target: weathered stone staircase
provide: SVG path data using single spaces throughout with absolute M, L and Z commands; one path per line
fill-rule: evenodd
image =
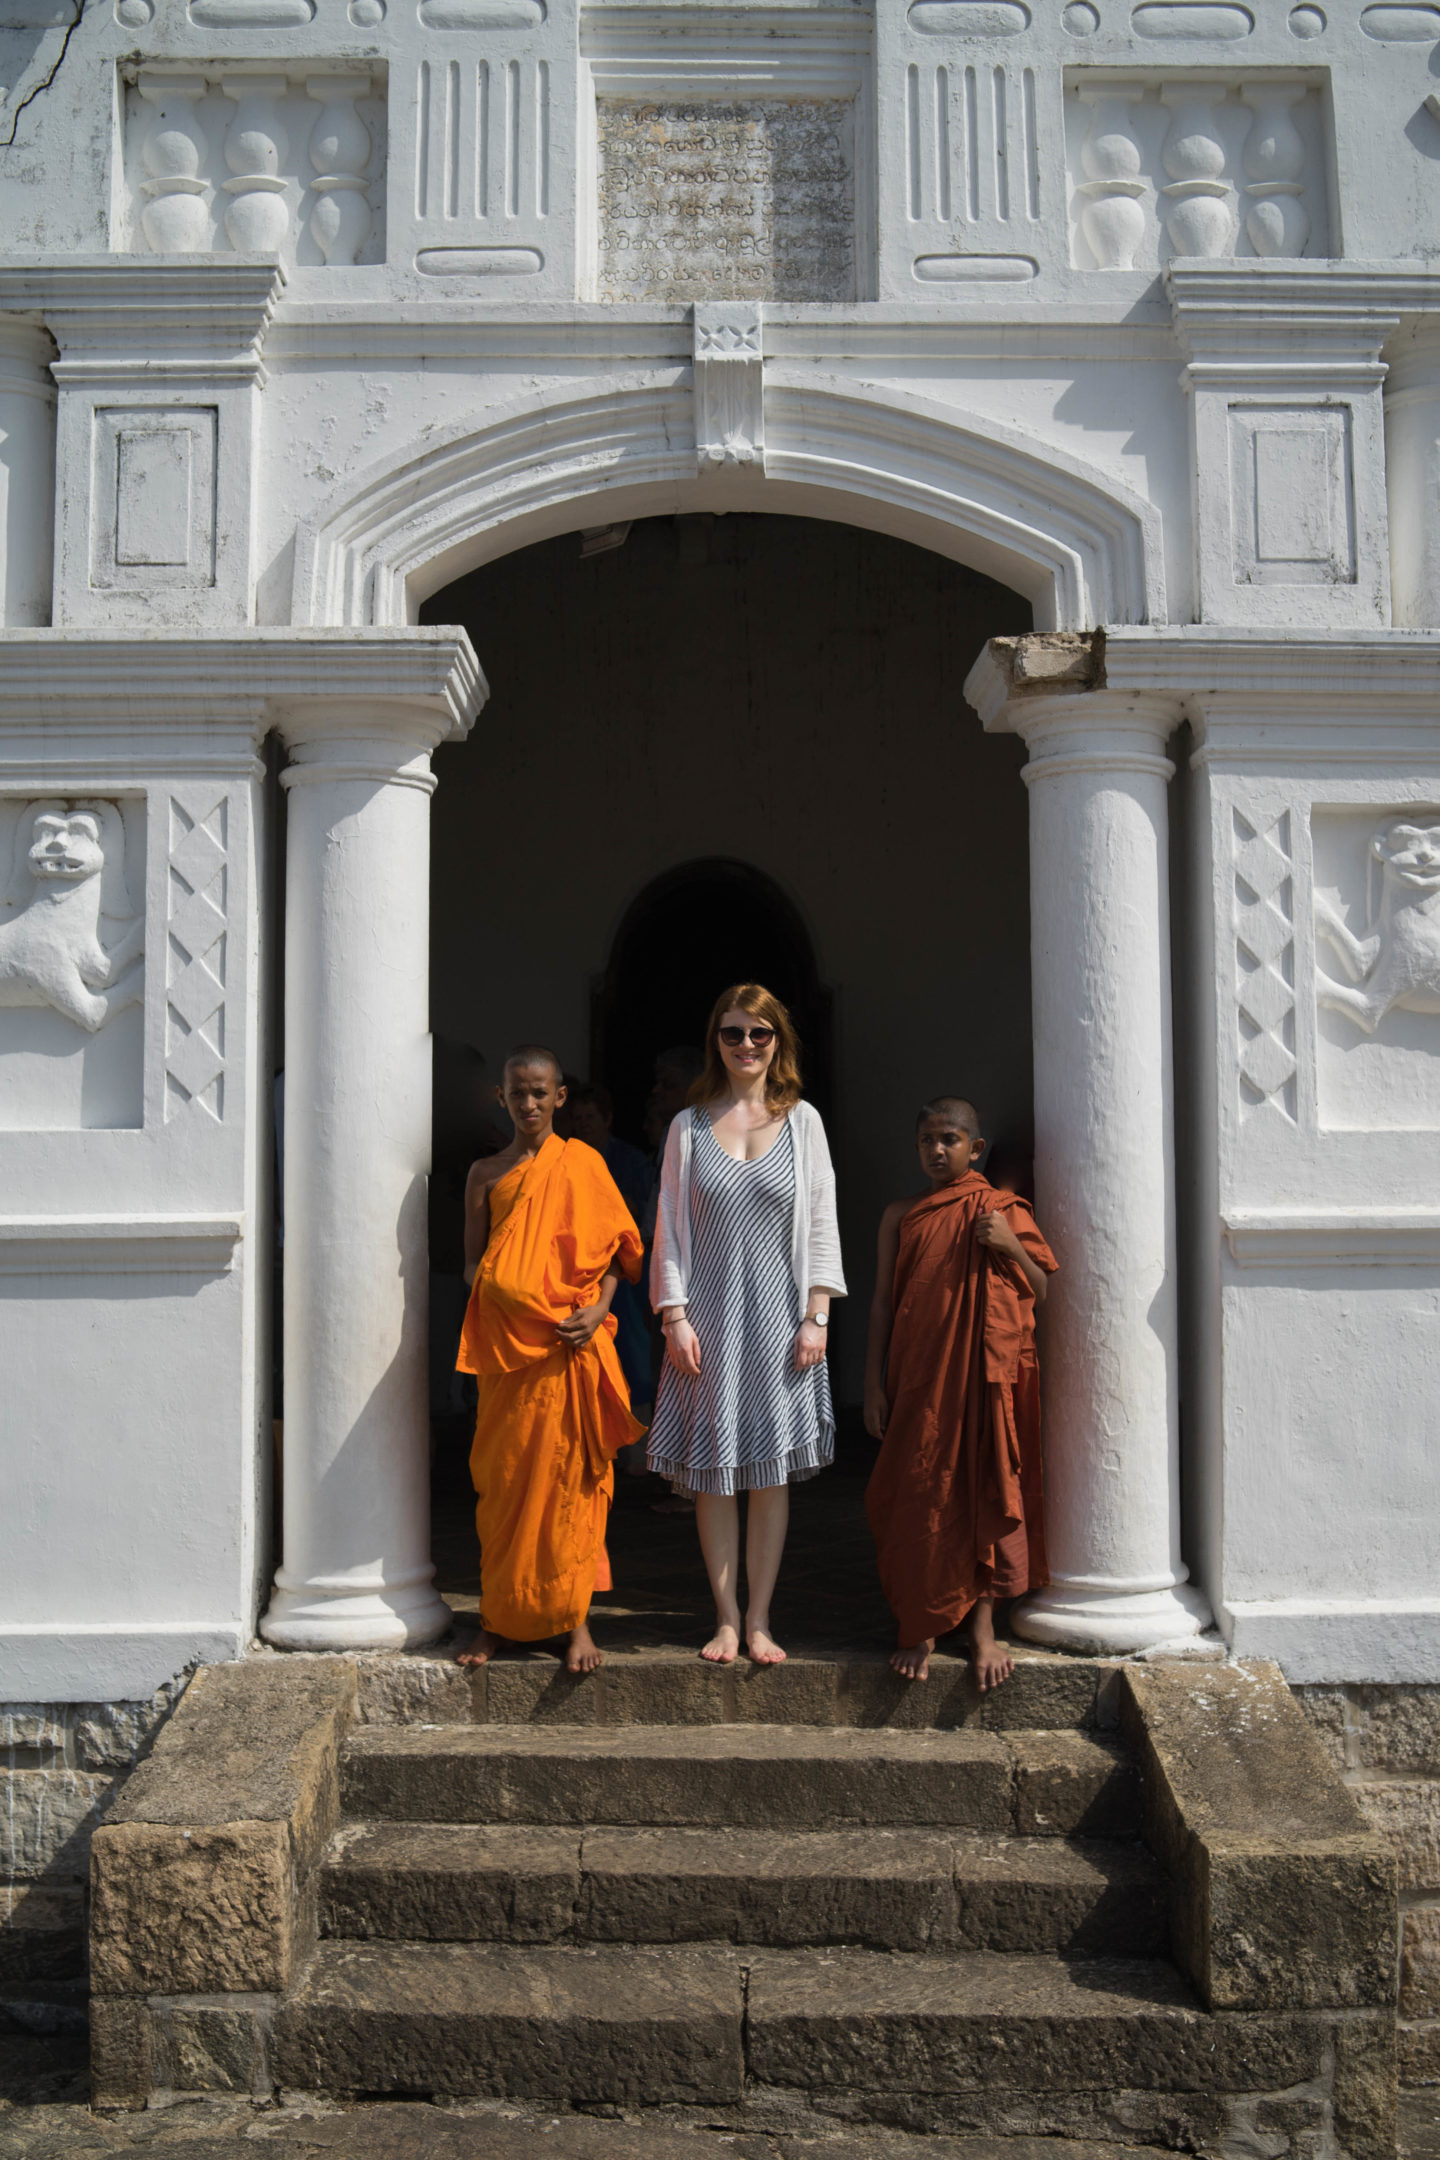
M 1268 2160 L 1379 2160 L 1393 2152 L 1394 1872 L 1270 1669 L 1122 1668 L 1036 1656 L 982 1703 L 952 1661 L 910 1689 L 877 1660 L 799 1660 L 770 1673 L 634 1655 L 577 1684 L 539 1660 L 493 1666 L 471 1689 L 453 1666 L 397 1707 L 422 1722 L 354 1722 L 356 1668 L 346 1660 L 267 1660 L 206 1673 L 95 1845 L 96 2076 L 100 2099 L 134 2106 L 159 2090 L 303 2091 L 347 2098 L 473 2096 L 735 2130 L 1073 2137 Z M 225 1821 L 182 1821 L 186 1710 L 192 1732 L 189 1790 Z M 396 1714 L 398 1697 L 361 1668 L 360 1715 Z M 235 1743 L 248 1690 L 249 1731 L 271 1730 L 264 1763 Z M 204 1763 L 224 1731 L 231 1796 Z

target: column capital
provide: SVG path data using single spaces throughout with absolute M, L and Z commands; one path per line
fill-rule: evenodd
M 310 782 L 356 780 L 433 788 L 427 761 L 438 743 L 467 735 L 488 695 L 488 685 L 464 633 L 420 630 L 396 633 L 321 633 L 305 650 L 305 681 L 292 677 L 267 700 L 267 717 L 291 752 L 292 763 L 281 776 L 286 788 Z
M 1023 737 L 1031 753 L 1023 774 L 1027 785 L 1058 772 L 1103 771 L 1147 775 L 1169 780 L 1175 767 L 1164 753 L 1165 742 L 1184 717 L 1180 696 L 1162 690 L 1111 688 L 1106 685 L 1104 631 L 1089 633 L 1045 633 L 989 640 L 966 680 L 965 694 L 978 711 L 987 732 L 1011 732 Z

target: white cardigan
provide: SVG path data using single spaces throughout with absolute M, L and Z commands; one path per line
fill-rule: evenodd
M 814 1289 L 827 1289 L 832 1296 L 845 1296 L 836 1212 L 834 1175 L 822 1121 L 817 1111 L 802 1099 L 789 1112 L 796 1166 L 791 1256 L 794 1279 L 802 1300 Z M 688 1108 L 673 1117 L 666 1137 L 650 1271 L 651 1300 L 656 1310 L 688 1304 L 691 1256 L 690 1175 L 694 1114 Z

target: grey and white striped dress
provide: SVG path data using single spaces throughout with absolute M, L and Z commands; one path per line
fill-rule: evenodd
M 834 1450 L 834 1417 L 826 1363 L 796 1373 L 793 1364 L 795 1331 L 803 1314 L 802 1293 L 794 1281 L 791 1258 L 796 1162 L 790 1121 L 767 1153 L 754 1162 L 739 1162 L 720 1147 L 704 1108 L 695 1107 L 690 1183 L 691 1273 L 687 1313 L 701 1345 L 700 1377 L 680 1374 L 666 1359 L 648 1444 L 649 1467 L 690 1491 L 723 1494 L 802 1481 L 832 1462 Z

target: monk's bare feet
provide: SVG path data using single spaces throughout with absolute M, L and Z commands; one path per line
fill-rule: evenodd
M 488 1663 L 504 1646 L 505 1639 L 482 1627 L 472 1639 L 465 1649 L 457 1653 L 457 1662 L 464 1667 L 481 1667 Z
M 993 1628 L 993 1610 L 990 1599 L 981 1599 L 975 1608 L 971 1626 L 971 1660 L 977 1686 L 981 1692 L 989 1691 L 1008 1679 L 1014 1671 L 1013 1659 L 996 1641 Z
M 564 1662 L 567 1672 L 579 1675 L 588 1674 L 598 1669 L 603 1662 L 603 1655 L 594 1641 L 587 1624 L 582 1622 L 571 1634 Z
M 736 1660 L 739 1649 L 739 1628 L 727 1622 L 720 1622 L 712 1638 L 705 1644 L 700 1653 L 701 1658 L 711 1663 L 728 1664 Z
M 749 1622 L 746 1633 L 748 1654 L 753 1663 L 760 1666 L 774 1666 L 786 1661 L 787 1654 L 775 1641 L 767 1626 L 756 1622 Z
M 903 1677 L 909 1680 L 922 1682 L 928 1679 L 930 1657 L 935 1647 L 933 1638 L 925 1638 L 918 1644 L 898 1647 L 890 1659 L 891 1667 Z

